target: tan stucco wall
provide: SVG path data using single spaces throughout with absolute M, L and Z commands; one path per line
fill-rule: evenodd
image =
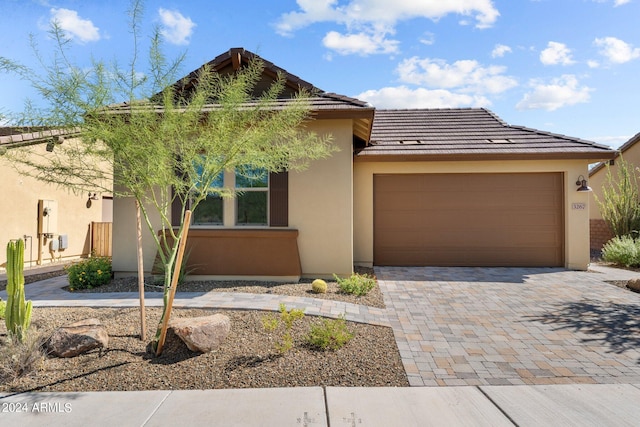
M 320 120 L 309 123 L 308 129 L 319 134 L 331 134 L 335 145 L 340 149 L 329 158 L 312 162 L 306 171 L 289 173 L 289 227 L 299 230 L 298 245 L 303 276 L 316 277 L 331 277 L 332 274 L 347 275 L 352 272 L 353 265 L 352 220 L 353 216 L 352 201 L 352 120 Z M 136 272 L 136 251 L 135 204 L 132 199 L 114 198 L 114 218 L 113 267 L 119 277 Z M 145 225 L 143 242 L 145 271 L 150 271 L 156 251 L 154 243 Z M 153 223 L 158 226 L 158 214 L 154 212 Z M 225 212 L 226 217 L 230 219 L 230 212 Z
M 116 277 L 134 274 L 137 270 L 137 225 L 135 203 L 135 199 L 115 196 L 113 200 L 113 246 L 112 267 Z M 152 268 L 154 259 L 157 251 L 157 247 L 152 237 L 146 222 L 142 218 L 142 223 L 144 266 L 145 271 L 150 272 Z M 148 211 L 151 222 L 158 228 L 160 223 L 159 219 L 160 215 L 155 208 L 148 206 Z
M 86 208 L 87 193 L 76 195 L 65 189 L 24 176 L 13 168 L 7 157 L 1 156 L 0 161 L 0 228 L 0 271 L 4 268 L 6 261 L 6 246 L 9 240 L 31 236 L 30 240 L 26 238 L 25 263 L 26 267 L 35 266 L 39 250 L 41 251 L 43 264 L 62 261 L 88 255 L 90 251 L 89 231 L 91 222 L 101 222 L 103 218 L 102 198 L 98 192 L 98 200 L 93 200 L 90 208 Z M 61 234 L 67 234 L 69 247 L 63 251 L 58 251 L 50 254 L 48 240 L 39 248 L 38 241 L 38 203 L 40 199 L 57 201 L 57 231 L 54 238 Z M 46 156 L 45 144 L 31 147 Z
M 331 134 L 335 145 L 340 149 L 329 158 L 312 162 L 308 170 L 301 172 L 293 172 L 289 174 L 289 226 L 299 230 L 298 242 L 302 266 L 303 276 L 314 277 L 329 277 L 334 273 L 340 275 L 349 275 L 353 268 L 353 234 L 352 225 L 353 211 L 352 196 L 353 192 L 352 173 L 352 120 L 315 121 L 310 128 L 319 134 Z
M 506 173 L 529 172 L 560 172 L 564 174 L 565 249 L 565 267 L 571 269 L 585 270 L 589 263 L 589 193 L 577 193 L 575 182 L 579 175 L 587 176 L 588 163 L 583 161 L 471 161 L 449 162 L 355 162 L 354 167 L 354 264 L 369 266 L 373 264 L 373 174 L 419 173 Z M 585 209 L 574 209 L 573 203 L 584 204 Z
M 607 167 L 603 167 L 596 172 L 590 177 L 588 177 L 589 186 L 593 189 L 590 199 L 590 219 L 602 219 L 600 212 L 599 205 L 596 200 L 596 196 L 601 199 L 603 193 L 602 189 L 604 184 L 606 183 Z M 640 173 L 637 168 L 640 167 L 640 144 L 636 143 L 623 152 L 622 155 L 624 161 L 634 168 L 636 175 L 640 180 Z M 614 160 L 614 165 L 608 166 L 615 180 L 616 176 L 617 178 L 618 168 L 620 161 L 619 157 Z

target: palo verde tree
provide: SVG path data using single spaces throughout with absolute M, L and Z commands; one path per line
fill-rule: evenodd
M 189 79 L 189 91 L 183 91 L 184 82 L 173 84 L 182 59 L 168 61 L 162 50 L 162 39 L 158 30 L 154 29 L 146 70 L 141 73 L 138 46 L 142 8 L 141 1 L 134 1 L 130 12 L 134 44 L 132 59 L 127 70 L 95 59 L 90 67 L 73 65 L 69 59 L 70 41 L 55 22 L 51 31 L 57 47 L 51 63 L 40 59 L 40 70 L 32 70 L 5 58 L 0 58 L 0 69 L 16 73 L 31 82 L 43 100 L 39 104 L 28 103 L 25 110 L 16 120 L 18 124 L 62 129 L 79 137 L 55 147 L 54 154 L 42 162 L 11 149 L 7 154 L 26 173 L 45 181 L 64 185 L 75 190 L 86 191 L 112 181 L 116 196 L 133 197 L 138 202 L 145 222 L 155 242 L 164 272 L 165 309 L 159 324 L 169 315 L 167 301 L 176 264 L 179 244 L 189 224 L 173 227 L 170 215 L 172 203 L 177 202 L 183 214 L 188 209 L 195 209 L 210 193 L 232 198 L 235 190 L 216 186 L 219 173 L 236 169 L 268 172 L 305 169 L 310 160 L 327 157 L 333 150 L 330 136 L 319 136 L 304 129 L 310 113 L 309 93 L 301 92 L 284 104 L 276 102 L 285 87 L 284 76 L 279 76 L 269 88 L 256 96 L 255 89 L 262 76 L 263 64 L 257 60 L 229 75 L 221 75 L 204 66 Z M 85 165 L 106 163 L 109 167 L 91 169 Z M 159 217 L 159 225 L 151 220 Z

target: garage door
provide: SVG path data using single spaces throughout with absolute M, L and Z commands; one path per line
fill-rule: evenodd
M 563 187 L 561 173 L 519 173 L 515 174 L 430 174 L 374 175 L 374 264 L 396 266 L 564 266 Z

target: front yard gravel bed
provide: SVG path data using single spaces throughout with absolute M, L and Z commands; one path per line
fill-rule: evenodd
M 295 342 L 293 349 L 281 355 L 273 347 L 279 335 L 265 332 L 261 320 L 265 313 L 256 311 L 221 311 L 231 318 L 231 332 L 221 347 L 213 352 L 202 354 L 190 352 L 178 338 L 169 334 L 163 354 L 157 358 L 146 352 L 148 341 L 139 340 L 139 308 L 46 308 L 38 307 L 33 310 L 32 330 L 46 337 L 56 327 L 86 318 L 98 318 L 106 327 L 110 336 L 109 347 L 102 352 L 95 350 L 80 356 L 68 359 L 48 358 L 33 374 L 0 385 L 0 392 L 49 391 L 65 392 L 72 391 L 207 389 L 319 386 L 409 386 L 391 329 L 383 327 L 347 322 L 349 330 L 356 336 L 344 347 L 334 352 L 323 352 L 308 347 L 303 339 L 311 324 L 322 320 L 306 315 L 294 328 L 293 334 Z M 153 337 L 161 313 L 159 308 L 146 308 L 147 338 Z M 213 314 L 212 310 L 194 309 L 174 309 L 172 317 L 192 317 Z M 0 327 L 0 346 L 6 342 L 6 329 L 3 323 Z

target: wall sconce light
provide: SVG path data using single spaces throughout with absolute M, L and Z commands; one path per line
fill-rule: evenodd
M 55 145 L 53 140 L 51 140 L 47 142 L 46 147 L 46 151 L 49 152 L 53 152 Z
M 576 182 L 576 184 L 579 188 L 576 190 L 579 192 L 590 192 L 593 190 L 587 185 L 587 181 L 582 174 L 581 174 Z
M 86 207 L 89 208 L 92 206 L 92 200 L 98 200 L 98 198 L 96 193 L 90 193 L 89 191 L 88 195 L 88 199 L 86 203 Z

